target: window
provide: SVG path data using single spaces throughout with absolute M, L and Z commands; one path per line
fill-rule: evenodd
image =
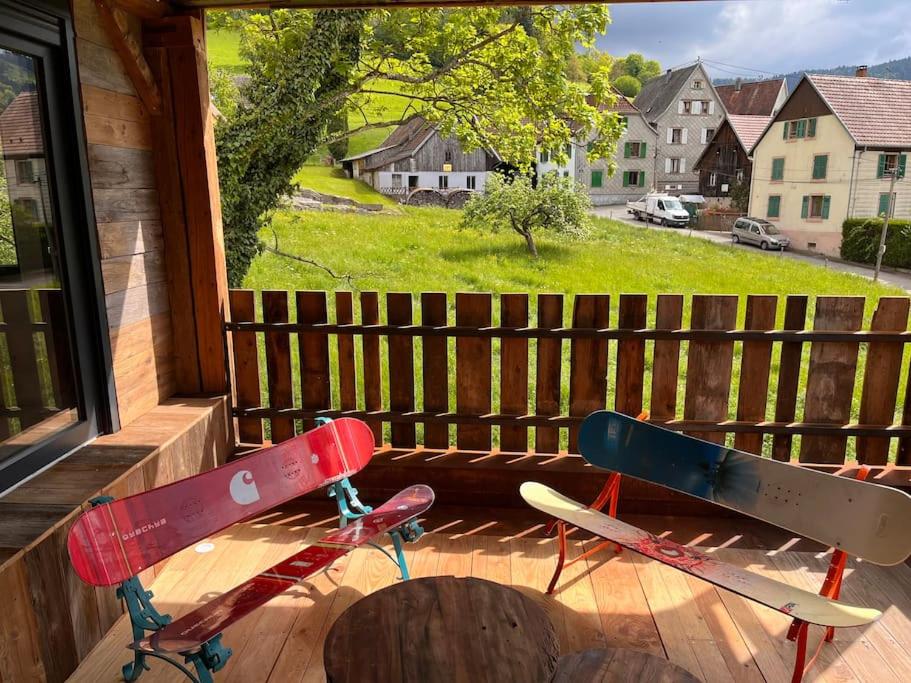
M 676 174 L 683 173 L 685 170 L 685 160 L 681 158 L 670 158 L 666 160 L 666 172 Z
M 717 186 L 717 173 L 712 171 L 709 175 L 708 180 L 708 186 L 713 187 Z
M 646 158 L 646 150 L 647 144 L 644 142 L 628 142 L 624 144 L 624 158 Z
M 877 214 L 879 216 L 885 216 L 888 212 L 889 218 L 893 217 L 895 213 L 896 193 L 892 193 L 891 200 L 891 204 L 889 193 L 880 193 Z
M 680 128 L 671 128 L 670 131 L 670 139 L 667 141 L 672 144 L 683 144 L 684 140 L 684 129 Z
M 812 177 L 815 180 L 825 179 L 827 175 L 827 167 L 828 157 L 827 153 L 822 155 L 815 155 L 813 160 Z
M 744 180 L 744 170 L 742 169 L 737 169 L 735 175 L 735 177 L 738 183 L 742 183 Z
M 817 118 L 811 118 L 809 119 L 801 119 L 784 122 L 783 135 L 783 139 L 813 138 L 816 136 Z
M 802 202 L 801 217 L 807 219 L 828 219 L 831 199 L 830 195 L 808 195 L 802 197 Z
M 449 178 L 445 175 L 438 175 L 438 189 L 448 189 L 448 182 Z
M 592 170 L 591 175 L 591 184 L 590 182 L 592 188 L 601 188 L 603 185 L 603 171 L 599 170 Z
M 466 185 L 467 189 L 476 190 L 476 176 L 472 175 L 466 176 Z
M 570 142 L 565 145 L 565 153 L 567 157 L 571 159 L 573 155 L 573 146 Z
M 715 132 L 715 128 L 702 128 L 702 134 L 701 143 L 706 144 L 711 141 L 713 137 Z
M 680 113 L 691 114 L 692 112 L 692 102 L 688 100 L 682 101 L 679 109 Z
M 452 152 L 449 148 L 444 151 L 444 162 L 447 163 L 451 163 L 452 161 L 452 156 L 453 158 Z
M 898 174 L 898 178 L 903 178 L 905 174 L 907 154 L 895 153 L 884 153 L 879 155 L 877 171 L 877 178 L 890 177 L 893 172 L 897 170 Z
M 623 187 L 643 187 L 645 183 L 645 171 L 626 171 L 623 175 Z
M 562 175 L 564 178 L 568 178 L 570 174 L 568 170 L 564 170 L 562 174 Z
M 626 116 L 621 116 L 620 118 L 620 122 L 621 126 L 625 129 L 628 128 L 628 117 Z
M 540 153 L 540 162 L 543 163 L 548 163 L 549 161 L 549 152 L 546 150 L 542 150 Z
M 586 147 L 586 151 L 589 153 L 593 152 L 594 146 L 594 142 L 592 141 L 587 143 Z
M 398 188 L 402 187 L 402 174 L 398 173 L 393 173 L 391 177 L 391 183 L 393 188 Z
M 697 79 L 693 81 L 693 86 L 692 84 L 693 89 L 702 89 L 703 87 L 703 81 L 699 79 Z
M 770 195 L 768 199 L 767 218 L 779 218 L 780 216 L 781 195 Z
M 408 175 L 408 188 L 413 189 L 417 188 L 419 183 L 419 176 L 415 175 Z
M 105 379 L 110 376 L 107 325 L 98 312 L 98 301 L 103 301 L 97 240 L 89 206 L 84 142 L 73 133 L 79 113 L 71 36 L 63 28 L 17 3 L 3 3 L 0 9 L 0 65 L 0 90 L 3 94 L 0 151 L 0 237 L 0 377 L 0 494 L 115 424 Z
M 783 181 L 785 158 L 774 158 L 772 162 L 771 181 Z
M 25 160 L 18 160 L 15 165 L 16 169 L 16 180 L 18 184 L 27 184 L 36 182 L 36 180 L 33 163 L 31 159 L 27 159 Z

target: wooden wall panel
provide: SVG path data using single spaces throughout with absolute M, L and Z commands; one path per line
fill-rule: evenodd
M 737 413 L 737 420 L 758 422 L 765 419 L 771 363 L 772 343 L 761 341 L 744 342 L 741 363 Z M 744 329 L 755 330 L 770 330 L 774 328 L 776 318 L 777 296 L 750 295 L 747 300 L 746 317 Z M 763 439 L 761 434 L 737 433 L 735 437 L 735 448 L 749 452 L 761 454 Z
M 456 341 L 456 408 L 458 413 L 481 415 L 490 413 L 492 397 L 492 343 L 490 338 L 459 336 Z M 492 323 L 492 298 L 490 294 L 478 293 L 456 293 L 456 325 L 475 326 L 486 326 Z M 491 450 L 491 427 L 483 425 L 457 425 L 457 444 L 459 448 L 470 450 Z
M 173 362 L 173 324 L 163 324 L 171 309 L 167 287 L 168 274 L 162 235 L 160 200 L 151 151 L 154 146 L 150 119 L 104 29 L 93 0 L 72 0 L 79 77 L 88 151 L 89 169 L 101 255 L 101 267 L 114 359 L 113 372 L 121 424 L 125 426 L 175 392 L 176 374 Z M 128 23 L 134 38 L 141 42 L 140 21 L 132 16 Z

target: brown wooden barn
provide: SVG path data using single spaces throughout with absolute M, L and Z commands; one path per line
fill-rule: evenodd
M 703 196 L 712 198 L 727 197 L 735 184 L 745 184 L 749 187 L 752 170 L 752 162 L 749 154 L 751 149 L 771 120 L 771 116 L 757 116 L 729 115 L 718 129 L 697 161 L 694 167 L 699 173 L 699 191 Z

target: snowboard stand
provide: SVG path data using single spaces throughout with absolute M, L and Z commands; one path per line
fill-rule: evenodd
M 221 644 L 221 632 L 204 643 L 197 651 L 180 653 L 184 658 L 184 663 L 161 653 L 148 650 L 134 650 L 133 661 L 124 665 L 121 670 L 124 680 L 130 683 L 137 680 L 143 672 L 150 669 L 146 657 L 153 657 L 164 661 L 179 670 L 193 683 L 214 683 L 213 673 L 223 669 L 234 650 Z M 172 617 L 157 610 L 152 601 L 153 593 L 144 587 L 138 576 L 132 576 L 119 584 L 116 590 L 117 597 L 125 603 L 131 623 L 133 642 L 138 642 L 147 637 L 147 632 L 154 632 L 171 623 Z M 372 508 L 359 501 L 357 490 L 347 477 L 329 486 L 328 496 L 334 498 L 339 512 L 339 525 L 342 529 L 351 522 L 371 512 Z M 410 579 L 403 548 L 404 542 L 415 542 L 423 533 L 423 529 L 415 519 L 399 527 L 387 531 L 392 540 L 395 552 L 395 558 L 383 547 L 372 542 L 368 543 L 382 552 L 400 569 L 403 581 Z M 112 502 L 113 497 L 101 496 L 89 501 L 94 506 Z M 319 417 L 318 423 L 323 424 L 331 420 Z
M 617 554 L 622 553 L 622 547 L 618 544 L 611 541 L 604 541 L 591 548 L 568 562 L 566 561 L 567 547 L 567 536 L 573 530 L 568 530 L 566 522 L 562 520 L 552 520 L 545 529 L 546 533 L 551 534 L 556 527 L 558 536 L 558 559 L 556 567 L 547 589 L 547 594 L 553 594 L 563 569 L 598 552 L 606 547 L 614 546 Z M 609 516 L 616 517 L 619 498 L 619 489 L 622 476 L 618 473 L 611 473 L 601 491 L 589 508 L 600 512 L 607 505 Z M 647 420 L 649 416 L 648 411 L 643 411 L 637 416 L 637 420 Z
M 825 635 L 821 640 L 813 656 L 807 661 L 807 647 L 809 624 L 799 619 L 794 619 L 789 628 L 786 639 L 797 642 L 797 649 L 795 665 L 792 676 L 792 683 L 798 683 L 802 680 L 803 676 L 812 666 L 820 654 L 824 643 L 833 641 L 835 628 L 831 626 L 826 627 Z M 843 550 L 835 549 L 831 558 L 828 570 L 819 594 L 827 598 L 838 600 L 848 556 Z M 862 481 L 866 480 L 871 470 L 863 464 L 858 470 L 855 479 Z
M 180 671 L 193 683 L 213 683 L 212 673 L 222 669 L 234 651 L 221 645 L 220 634 L 207 641 L 197 652 L 183 654 L 185 660 L 184 664 L 170 657 L 150 651 L 134 651 L 133 661 L 123 665 L 121 670 L 124 680 L 128 682 L 136 681 L 143 672 L 150 669 L 146 661 L 147 656 L 163 660 Z M 169 624 L 173 620 L 170 615 L 160 613 L 152 603 L 153 593 L 145 589 L 138 576 L 133 576 L 121 582 L 116 589 L 116 596 L 125 603 L 130 619 L 134 642 L 145 637 L 147 632 L 153 632 Z M 114 497 L 100 496 L 89 501 L 94 506 L 112 502 Z M 195 673 L 188 668 L 185 664 L 192 665 Z

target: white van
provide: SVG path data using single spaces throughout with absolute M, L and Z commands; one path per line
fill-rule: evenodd
M 688 225 L 690 220 L 690 215 L 678 198 L 670 195 L 654 193 L 646 195 L 637 201 L 627 203 L 628 211 L 638 220 L 644 220 L 648 222 L 657 222 L 662 225 L 678 227 L 684 227 Z

